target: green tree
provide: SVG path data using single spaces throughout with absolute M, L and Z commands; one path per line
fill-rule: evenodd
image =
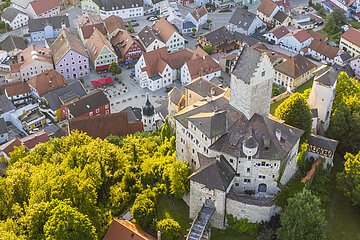
M 344 195 L 350 199 L 354 205 L 359 205 L 360 201 L 360 152 L 359 152 L 355 155 L 348 153 L 344 156 L 345 160 L 344 167 L 343 171 L 337 174 L 337 187 L 340 191 L 344 193 Z
M 185 162 L 177 161 L 175 161 L 170 167 L 169 171 L 170 187 L 170 193 L 175 196 L 173 197 L 180 198 L 184 195 L 189 192 L 189 183 L 188 178 L 190 174 L 190 170 Z
M 155 219 L 156 210 L 156 206 L 154 200 L 149 198 L 146 194 L 139 194 L 136 198 L 133 205 L 131 209 L 131 213 L 137 224 L 142 227 L 147 228 L 152 224 L 154 219 Z
M 310 7 L 314 6 L 313 5 L 313 1 L 311 0 L 309 0 L 308 5 Z
M 308 190 L 304 189 L 302 192 L 298 193 L 292 198 L 288 200 L 288 204 L 283 211 L 280 217 L 280 222 L 281 226 L 278 230 L 278 238 L 281 240 L 301 240 L 305 239 L 310 240 L 319 240 L 326 239 L 326 233 L 325 235 L 326 228 L 325 211 L 321 208 L 321 204 L 320 199 L 315 196 Z
M 112 75 L 113 76 L 114 76 L 116 80 L 118 78 L 116 77 L 122 73 L 122 69 L 117 62 L 112 62 L 109 67 L 109 71 Z
M 196 32 L 197 32 L 196 28 L 192 28 L 193 37 L 194 36 L 196 36 Z
M 360 83 L 356 80 L 350 77 L 344 73 L 340 73 L 336 87 L 336 93 L 334 101 L 330 124 L 329 128 L 326 134 L 332 138 L 339 140 L 339 147 L 338 149 L 344 153 L 349 152 L 355 154 L 360 151 Z
M 230 215 L 227 215 L 227 221 L 230 228 L 241 233 L 247 233 L 251 235 L 257 235 L 259 228 L 259 224 L 257 223 L 251 223 L 247 218 L 243 218 L 239 219 L 235 218 L 232 214 L 228 214 Z
M 214 50 L 212 46 L 210 45 L 205 45 L 203 48 L 203 49 L 206 53 L 210 55 L 214 53 Z
M 275 114 L 276 117 L 285 121 L 285 123 L 303 130 L 305 131 L 301 142 L 305 141 L 311 132 L 312 122 L 312 114 L 308 104 L 306 100 L 301 93 L 294 93 L 277 107 Z
M 170 123 L 169 122 L 167 118 L 166 117 L 164 125 L 161 127 L 161 131 L 160 132 L 161 138 L 163 142 L 167 139 L 165 138 L 170 139 L 174 134 L 174 130 Z
M 166 240 L 170 240 L 177 239 L 180 237 L 180 232 L 181 228 L 179 223 L 176 221 L 172 219 L 163 219 L 159 221 L 158 221 L 156 225 L 157 230 L 161 232 L 161 235 L 162 239 Z
M 212 20 L 211 19 L 207 19 L 206 22 L 209 27 L 210 27 L 211 24 L 212 26 Z
M 89 240 L 94 240 L 98 239 L 97 237 L 95 228 L 92 224 L 88 217 L 82 214 L 75 209 L 68 205 L 62 203 L 52 210 L 52 214 L 49 218 L 44 227 L 45 236 L 47 240 L 66 240 L 70 239 Z

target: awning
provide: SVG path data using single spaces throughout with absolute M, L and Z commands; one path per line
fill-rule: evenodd
M 92 86 L 95 87 L 96 87 L 112 83 L 113 82 L 111 78 L 107 77 L 108 78 L 103 78 L 96 80 L 91 81 Z
M 96 67 L 96 71 L 103 71 L 108 69 L 109 65 L 104 65 L 102 66 L 98 66 Z

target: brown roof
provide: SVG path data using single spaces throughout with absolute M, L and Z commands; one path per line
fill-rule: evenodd
M 318 32 L 312 31 L 307 32 L 314 38 L 314 40 L 316 39 L 321 41 L 325 41 L 327 40 L 327 36 Z
M 206 15 L 208 12 L 205 6 L 201 6 L 203 7 L 195 8 L 191 13 L 191 14 L 197 22 L 201 17 L 202 17 Z
M 346 40 L 359 47 L 360 47 L 360 30 L 354 28 L 350 28 L 350 29 L 346 31 L 346 32 L 342 34 L 341 38 L 345 39 Z
M 36 76 L 32 78 L 28 81 L 28 83 L 32 88 L 36 89 L 36 90 L 40 97 L 47 93 L 55 90 L 65 86 L 67 85 L 67 82 L 63 75 L 61 75 L 58 71 L 51 69 Z
M 156 21 L 152 27 L 155 31 L 157 31 L 161 39 L 166 43 L 170 38 L 176 30 L 174 26 L 164 18 L 163 17 L 159 19 L 161 20 Z
M 115 218 L 111 224 L 103 240 L 156 240 L 156 238 L 152 236 L 136 225 L 126 220 L 116 220 Z
M 284 36 L 289 33 L 289 30 L 284 26 L 281 26 L 277 27 L 271 30 L 270 32 L 274 34 L 274 36 L 278 39 L 282 38 Z
M 124 22 L 122 18 L 114 15 L 111 15 L 104 20 L 104 24 L 106 28 L 108 33 L 111 33 L 118 29 L 125 30 L 126 30 L 126 28 Z
M 278 7 L 273 1 L 269 0 L 262 0 L 262 1 L 258 8 L 257 7 L 257 11 L 258 11 L 264 14 L 265 16 L 270 17 L 273 12 L 276 8 L 277 7 Z
M 299 54 L 295 56 L 290 58 L 286 61 L 276 66 L 275 65 L 275 70 L 280 72 L 294 79 L 298 78 L 299 77 L 312 69 L 316 68 L 316 65 L 313 63 L 307 58 Z
M 69 30 L 65 29 L 63 29 L 59 32 L 58 36 L 51 46 L 51 48 L 55 65 L 56 64 L 60 62 L 67 53 L 71 50 L 72 50 L 83 56 L 87 58 L 88 56 L 82 44 L 79 39 L 74 37 Z
M 44 131 L 43 130 L 38 132 L 27 136 L 19 140 L 26 146 L 26 148 L 30 149 L 34 148 L 37 144 L 47 142 L 49 139 L 48 134 Z
M 86 43 L 86 47 L 92 60 L 95 61 L 100 54 L 102 50 L 104 47 L 108 48 L 108 50 L 115 54 L 115 52 L 111 44 L 107 38 L 97 29 L 95 29 L 93 33 Z
M 212 57 L 208 55 L 209 56 L 205 56 L 191 60 L 186 63 L 188 67 L 191 78 L 192 79 L 194 79 L 212 73 L 219 71 L 221 71 L 221 66 L 217 63 L 215 61 Z
M 18 138 L 14 138 L 16 139 L 11 140 L 8 142 L 2 145 L 1 144 L 0 151 L 2 151 L 7 155 L 9 156 L 9 153 L 13 151 L 15 146 L 18 147 L 22 145 L 22 143 Z
M 306 30 L 302 29 L 298 30 L 297 30 L 291 33 L 297 40 L 301 43 L 305 41 L 310 38 L 311 38 L 311 36 Z
M 58 0 L 37 0 L 35 1 L 31 1 L 30 4 L 34 10 L 37 15 L 44 13 L 50 10 L 55 8 L 60 7 L 59 2 Z
M 28 83 L 22 83 L 20 84 L 7 87 L 6 88 L 5 90 L 8 97 L 16 96 L 22 94 L 28 93 L 30 92 L 30 88 Z
M 35 45 L 31 45 L 23 50 L 17 54 L 17 59 L 18 63 L 17 63 L 10 65 L 11 71 L 12 73 L 17 72 L 19 72 L 21 68 L 33 63 L 34 61 L 38 61 L 50 64 L 54 64 L 53 63 L 52 57 L 50 49 L 41 47 Z M 24 60 L 22 62 L 22 56 Z
M 15 81 L 11 81 L 6 83 L 1 83 L 0 86 L 0 95 L 6 94 L 5 93 L 5 89 L 9 87 L 14 86 L 21 85 L 23 82 L 19 80 L 13 80 Z
M 282 23 L 289 17 L 287 14 L 281 11 L 278 11 L 274 16 L 273 18 L 279 22 Z
M 336 57 L 339 51 L 339 48 L 331 46 L 325 42 L 314 39 L 311 44 L 310 43 L 309 49 L 311 49 L 330 59 L 332 59 Z
M 83 96 L 79 99 L 67 105 L 68 108 L 71 114 L 74 118 L 78 117 L 88 112 L 96 109 L 109 103 L 109 101 L 107 97 L 102 90 L 98 90 Z
M 101 16 L 91 13 L 85 13 L 80 16 L 80 17 L 76 19 L 76 24 L 77 22 L 78 27 L 80 27 L 88 25 L 92 25 L 100 23 L 103 23 L 103 20 L 99 17 Z
M 123 136 L 134 133 L 139 131 L 143 131 L 143 123 L 139 122 L 129 123 L 127 113 L 125 112 L 120 112 L 116 113 L 109 114 L 83 118 L 70 119 L 69 124 L 70 130 L 79 130 L 85 132 L 90 136 L 95 138 L 99 137 L 103 139 L 110 135 Z
M 141 47 L 141 44 L 133 37 L 131 35 L 127 30 L 123 31 L 120 31 L 110 40 L 111 44 L 115 47 L 121 52 L 121 56 L 124 56 L 132 45 L 135 43 L 136 44 L 140 47 Z
M 82 26 L 80 29 L 82 33 L 83 37 L 85 40 L 90 38 L 96 29 L 100 31 L 103 35 L 106 35 L 107 33 L 107 31 L 103 23 L 96 23 L 98 24 L 88 25 Z

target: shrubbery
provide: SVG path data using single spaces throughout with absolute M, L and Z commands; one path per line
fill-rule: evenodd
M 237 219 L 231 214 L 227 215 L 227 223 L 230 228 L 241 233 L 246 233 L 252 235 L 257 235 L 259 228 L 259 224 L 257 223 L 250 223 L 248 219 L 245 218 Z

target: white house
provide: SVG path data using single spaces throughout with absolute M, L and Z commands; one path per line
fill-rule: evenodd
M 144 2 L 141 0 L 91 0 L 99 7 L 100 13 L 100 18 L 105 19 L 111 15 L 115 15 L 120 17 L 124 19 L 136 17 L 145 15 L 144 14 L 144 6 L 143 8 Z
M 240 7 L 238 7 L 235 11 L 231 17 L 229 21 L 229 30 L 231 33 L 236 32 L 238 32 L 249 36 L 261 31 L 261 29 L 265 30 L 262 20 L 260 20 L 260 18 L 254 14 Z
M 31 93 L 31 89 L 28 83 L 23 83 L 21 82 L 18 84 L 6 87 L 4 92 L 8 99 L 16 106 L 17 106 L 28 103 L 30 101 Z
M 323 62 L 327 64 L 333 64 L 334 62 L 335 57 L 337 56 L 340 51 L 340 49 L 336 47 L 334 47 L 330 45 L 325 42 L 314 39 L 307 49 L 304 54 L 311 57 L 315 59 Z
M 360 56 L 358 56 L 349 60 L 349 64 L 351 68 L 354 72 L 356 78 L 359 79 L 360 79 Z
M 268 32 L 264 34 L 264 36 L 268 42 L 275 44 L 279 44 L 282 38 L 287 35 L 290 31 L 284 26 L 280 26 L 275 28 L 274 28 L 269 31 Z
M 197 7 L 200 7 L 210 2 L 209 0 L 195 0 L 194 2 Z
M 281 47 L 287 50 L 292 52 L 299 53 L 302 48 L 308 47 L 311 43 L 313 39 L 309 33 L 305 30 L 304 29 L 300 29 L 289 33 L 282 38 L 279 43 Z
M 26 13 L 23 12 L 17 9 L 12 7 L 9 7 L 5 9 L 1 15 L 1 20 L 9 24 L 12 29 L 15 29 L 20 28 L 27 25 L 28 23 L 29 18 Z
M 41 18 L 52 17 L 60 15 L 60 5 L 58 0 L 34 0 L 29 3 L 27 7 L 26 12 L 30 18 L 36 19 L 37 18 Z
M 193 23 L 198 31 L 199 27 L 205 24 L 206 24 L 206 22 L 208 17 L 208 13 L 206 8 L 204 7 L 206 6 L 203 6 L 199 8 L 196 8 L 185 16 L 185 22 L 189 22 Z
M 281 11 L 280 7 L 274 2 L 271 0 L 263 0 L 259 6 L 258 6 L 256 14 L 261 20 L 267 23 L 272 23 L 273 19 L 275 15 L 278 11 Z

